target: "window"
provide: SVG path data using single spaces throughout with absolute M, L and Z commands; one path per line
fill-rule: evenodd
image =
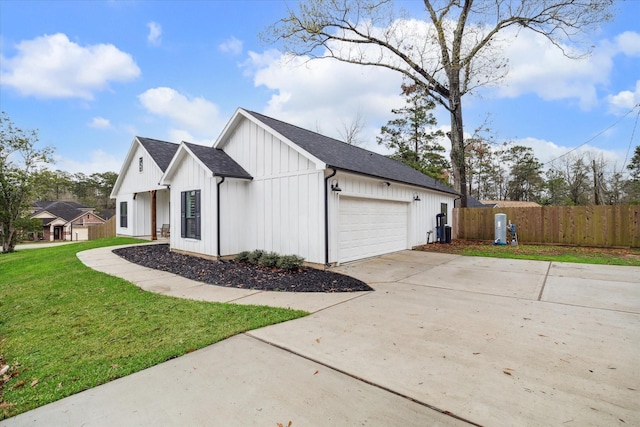
M 143 157 L 139 157 L 139 172 L 143 172 Z
M 201 217 L 200 194 L 200 190 L 194 190 L 181 193 L 181 236 L 186 238 L 201 239 Z
M 121 202 L 120 205 L 120 227 L 125 228 L 127 228 L 127 202 Z
M 446 203 L 441 203 L 441 208 L 440 212 L 444 214 L 445 214 L 444 220 L 444 224 L 448 224 L 448 204 Z

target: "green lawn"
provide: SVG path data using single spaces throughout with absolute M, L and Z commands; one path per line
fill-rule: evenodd
M 132 373 L 249 330 L 305 316 L 306 312 L 277 308 L 191 301 L 145 292 L 127 281 L 94 271 L 83 265 L 76 257 L 77 252 L 98 247 L 140 242 L 134 239 L 112 238 L 48 248 L 25 250 L 11 254 L 0 255 L 0 367 L 5 363 L 11 368 L 0 381 L 0 420 L 10 417 L 81 391 Z
M 458 254 L 468 256 L 476 256 L 521 259 L 562 262 L 634 266 L 640 266 L 640 250 L 634 249 L 598 248 L 563 246 L 521 244 L 517 246 L 500 246 L 494 245 L 490 242 L 462 240 L 455 240 L 450 244 L 435 244 L 425 245 L 417 249 L 429 251 Z

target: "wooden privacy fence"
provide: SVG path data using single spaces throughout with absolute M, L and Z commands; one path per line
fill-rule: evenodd
M 116 237 L 116 217 L 114 216 L 105 222 L 105 223 L 89 227 L 88 230 L 88 239 L 92 240 L 100 238 L 112 237 Z
M 458 238 L 474 240 L 494 240 L 494 216 L 498 213 L 507 214 L 507 220 L 516 224 L 519 242 L 526 243 L 559 244 L 600 247 L 640 247 L 640 206 L 617 205 L 619 206 L 553 206 L 514 208 L 454 208 L 453 226 Z

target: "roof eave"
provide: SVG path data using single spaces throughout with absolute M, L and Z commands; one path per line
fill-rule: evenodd
M 433 191 L 435 191 L 459 196 L 462 195 L 455 190 L 453 188 L 449 191 L 428 186 L 402 181 L 397 180 L 397 179 L 382 177 L 378 175 L 364 173 L 359 171 L 351 170 L 347 168 L 330 165 L 327 165 L 327 168 L 329 168 L 358 175 L 366 176 L 372 178 L 388 181 L 394 182 L 399 184 L 413 186 L 423 188 Z

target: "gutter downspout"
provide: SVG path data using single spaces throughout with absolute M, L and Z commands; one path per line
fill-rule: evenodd
M 220 211 L 221 213 L 220 204 L 220 186 L 225 180 L 224 175 L 217 184 L 217 216 L 216 214 L 217 222 L 217 258 L 220 259 L 221 255 L 221 239 L 220 232 L 221 228 Z
M 328 212 L 328 180 L 337 174 L 337 170 L 332 167 L 333 173 L 326 177 L 325 180 L 324 190 L 325 224 L 325 266 L 329 266 L 329 230 L 328 225 L 329 227 Z

